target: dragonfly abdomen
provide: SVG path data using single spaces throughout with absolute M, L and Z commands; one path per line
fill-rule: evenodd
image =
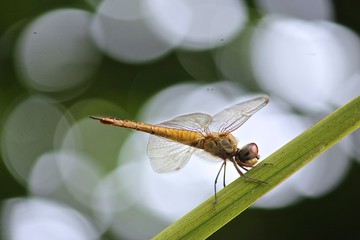
M 187 130 L 178 129 L 160 126 L 153 125 L 153 132 L 150 134 L 153 134 L 157 136 L 163 137 L 167 139 L 182 143 L 187 145 L 194 146 L 198 140 L 203 138 L 202 134 L 198 132 Z
M 98 120 L 103 124 L 117 126 L 131 129 L 144 132 L 151 134 L 171 140 L 182 143 L 187 145 L 194 146 L 197 144 L 198 140 L 203 138 L 203 135 L 201 133 L 194 131 L 179 129 L 143 123 L 130 120 L 124 120 L 115 118 L 111 118 L 91 117 L 92 118 Z

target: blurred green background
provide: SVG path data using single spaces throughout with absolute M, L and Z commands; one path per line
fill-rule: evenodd
M 11 151 L 22 157 L 23 145 L 37 152 L 37 156 L 44 154 L 43 149 L 55 151 L 64 142 L 46 147 L 37 145 L 38 141 L 48 141 L 46 127 L 42 131 L 41 126 L 47 127 L 52 126 L 42 121 L 50 116 L 40 108 L 30 108 L 23 114 L 15 115 L 17 107 L 27 101 L 46 101 L 45 109 L 51 109 L 55 106 L 57 113 L 66 119 L 69 129 L 73 124 L 87 121 L 88 115 L 108 115 L 140 120 L 146 119 L 141 111 L 146 103 L 158 93 L 177 84 L 196 84 L 212 91 L 211 87 L 227 79 L 247 93 L 265 92 L 272 97 L 281 99 L 286 102 L 286 98 L 277 94 L 257 80 L 251 69 L 252 62 L 246 49 L 252 41 L 248 34 L 269 13 L 264 10 L 260 1 L 244 1 L 248 19 L 242 32 L 223 45 L 198 48 L 174 44 L 158 57 L 150 58 L 143 61 L 118 57 L 100 46 L 88 40 L 83 40 L 85 47 L 97 49 L 85 53 L 84 57 L 70 62 L 83 72 L 72 74 L 73 68 L 60 69 L 54 77 L 62 72 L 70 72 L 70 78 L 84 78 L 78 82 L 69 82 L 69 87 L 55 88 L 57 78 L 47 86 L 29 81 L 26 76 L 31 69 L 23 71 L 22 53 L 39 47 L 36 39 L 23 51 L 20 41 L 30 40 L 24 34 L 39 17 L 54 10 L 67 9 L 75 9 L 87 11 L 89 19 L 97 12 L 103 1 L 90 1 L 48 0 L 34 1 L 15 0 L 0 3 L 0 99 L 1 145 L 0 177 L 1 191 L 1 230 L 3 239 L 26 239 L 26 228 L 22 228 L 21 234 L 16 234 L 17 218 L 12 217 L 11 202 L 23 199 L 30 199 L 39 197 L 61 204 L 68 204 L 70 208 L 84 214 L 96 233 L 92 235 L 95 239 L 141 239 L 138 235 L 134 237 L 117 232 L 116 221 L 112 221 L 111 227 L 99 226 L 94 213 L 90 214 L 87 206 L 83 206 L 80 201 L 70 205 L 66 196 L 36 194 L 28 174 L 16 174 L 23 166 L 11 165 L 3 156 L 9 156 L 8 148 L 11 143 L 15 144 Z M 350 160 L 350 167 L 343 180 L 338 182 L 331 191 L 324 195 L 306 197 L 287 206 L 275 208 L 250 208 L 214 234 L 210 239 L 316 239 L 360 239 L 359 223 L 360 215 L 358 184 L 360 180 L 359 156 L 356 151 L 342 157 Z M 118 166 L 116 147 L 121 146 L 130 132 L 126 131 L 118 132 L 94 124 L 79 131 L 107 131 L 100 137 L 109 136 L 99 140 L 93 135 L 80 135 L 94 146 L 88 153 L 94 157 L 95 164 L 102 164 L 99 176 L 105 176 Z M 355 1 L 319 1 L 332 8 L 331 15 L 326 21 L 338 24 L 350 30 L 357 36 L 360 31 L 359 3 Z M 219 70 L 218 63 L 214 56 L 217 49 L 226 48 L 227 44 L 240 49 L 240 62 L 230 62 L 243 70 L 238 79 L 233 79 Z M 145 223 L 139 224 L 139 228 L 156 227 L 149 231 L 148 237 L 172 222 L 167 218 L 162 218 L 151 210 L 140 207 L 135 213 L 141 216 L 144 212 L 150 217 L 144 217 Z M 308 114 L 315 117 L 308 121 L 310 125 L 326 113 L 316 114 L 317 108 L 307 112 L 294 104 L 290 108 L 292 113 L 304 117 Z M 294 14 L 291 18 L 300 19 L 301 12 L 307 9 L 311 10 L 311 1 L 304 1 L 304 8 L 299 9 L 299 15 Z M 88 235 L 69 235 L 67 239 L 86 239 Z M 36 239 L 35 228 L 29 228 L 29 239 Z M 43 33 L 30 28 L 31 36 L 35 38 Z M 128 217 L 130 223 L 134 218 L 135 229 L 137 224 L 135 214 L 131 212 Z M 36 162 L 33 158 L 30 162 L 24 163 L 30 170 Z M 69 33 L 58 31 L 56 38 L 66 37 Z M 94 156 L 102 154 L 105 162 L 99 163 Z M 54 52 L 48 58 L 56 58 L 56 54 L 63 55 L 62 51 Z M 49 45 L 36 53 L 46 56 L 46 49 Z M 45 62 L 39 64 L 51 71 L 51 66 Z M 44 170 L 43 174 L 51 179 L 52 173 Z M 187 98 L 187 94 L 180 92 L 178 98 Z M 9 126 L 19 130 L 14 136 Z M 297 8 L 289 6 L 290 12 L 296 13 Z M 296 6 L 303 1 L 288 1 Z M 213 178 L 209 178 L 207 184 L 212 187 Z M 359 49 L 354 49 L 354 55 L 360 55 Z M 146 149 L 146 142 L 137 147 Z M 333 98 L 337 98 L 337 91 L 333 91 Z M 327 106 L 335 109 L 334 102 Z M 56 122 L 51 124 L 60 131 Z M 360 89 L 352 88 L 358 95 Z M 62 239 L 62 234 L 52 239 Z M 30 216 L 36 216 L 36 212 L 30 212 Z M 92 148 L 85 144 L 81 148 Z M 66 132 L 59 136 L 66 138 Z M 161 110 L 163 106 L 153 106 Z M 24 117 L 14 119 L 14 115 Z M 10 143 L 5 143 L 11 135 Z M 355 148 L 359 142 L 354 140 Z M 116 32 L 116 27 L 109 32 Z M 270 7 L 271 1 L 267 1 Z M 268 64 L 272 64 L 271 58 Z

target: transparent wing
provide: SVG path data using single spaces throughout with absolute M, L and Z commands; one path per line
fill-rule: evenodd
M 179 143 L 160 137 L 155 136 L 150 134 L 147 151 L 150 158 L 151 165 L 155 172 L 164 173 L 181 169 L 185 165 L 186 165 L 195 149 L 193 147 Z
M 200 158 L 207 161 L 213 162 L 217 162 L 217 163 L 222 161 L 222 159 L 218 157 L 214 156 L 211 154 L 201 149 L 196 149 L 194 152 L 195 155 Z
M 209 115 L 201 113 L 192 113 L 194 114 L 190 114 L 179 116 L 171 120 L 160 123 L 159 125 L 178 129 L 182 129 L 200 132 L 204 132 L 204 129 L 207 128 L 212 121 L 212 117 Z
M 196 148 L 173 141 L 164 138 L 151 135 L 149 139 L 147 151 L 150 158 L 151 165 L 156 172 L 164 173 L 177 170 L 183 167 L 189 160 L 192 154 L 196 149 Z M 207 128 L 210 123 L 212 119 L 210 115 L 199 113 L 190 114 L 179 116 L 173 119 L 159 124 L 159 126 L 163 126 L 178 129 L 182 129 L 200 132 L 204 132 Z
M 243 102 L 235 105 L 220 112 L 216 114 L 212 117 L 212 121 L 209 127 L 211 132 L 231 132 L 237 129 L 245 122 L 255 113 L 263 107 L 269 102 L 269 98 L 265 97 L 259 97 L 245 102 Z

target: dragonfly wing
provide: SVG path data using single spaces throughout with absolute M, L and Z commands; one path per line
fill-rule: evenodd
M 156 135 L 151 135 L 149 139 L 148 148 L 147 148 L 153 169 L 157 172 L 163 173 L 177 170 L 181 168 L 186 165 L 196 148 L 183 144 L 160 137 L 154 136 Z M 179 116 L 173 119 L 159 124 L 159 126 L 169 127 L 176 129 L 181 129 L 199 132 L 202 133 L 207 129 L 212 119 L 210 115 L 199 113 L 190 114 Z
M 205 130 L 209 125 L 212 121 L 212 117 L 209 115 L 201 113 L 192 113 L 194 114 L 190 114 L 179 116 L 173 119 L 159 124 L 160 126 L 164 126 L 173 128 L 178 129 L 182 129 L 200 132 L 204 132 Z
M 211 154 L 201 149 L 196 149 L 194 153 L 196 156 L 204 160 L 212 162 L 218 162 L 223 161 L 222 159 Z
M 151 164 L 152 168 L 157 172 L 164 173 L 181 169 L 185 165 L 186 165 L 195 149 L 193 147 L 172 141 L 164 138 L 151 135 L 149 141 L 147 149 Z
M 255 113 L 263 107 L 269 102 L 269 98 L 265 97 L 259 97 L 254 99 L 237 104 L 220 112 L 216 114 L 212 117 L 212 121 L 209 128 L 211 132 L 231 132 L 237 129 L 245 122 Z

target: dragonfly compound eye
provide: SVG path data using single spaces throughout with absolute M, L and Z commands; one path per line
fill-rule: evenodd
M 254 143 L 250 143 L 239 149 L 239 150 L 236 157 L 240 162 L 246 163 L 250 165 L 254 165 L 260 157 L 258 154 L 258 146 Z

